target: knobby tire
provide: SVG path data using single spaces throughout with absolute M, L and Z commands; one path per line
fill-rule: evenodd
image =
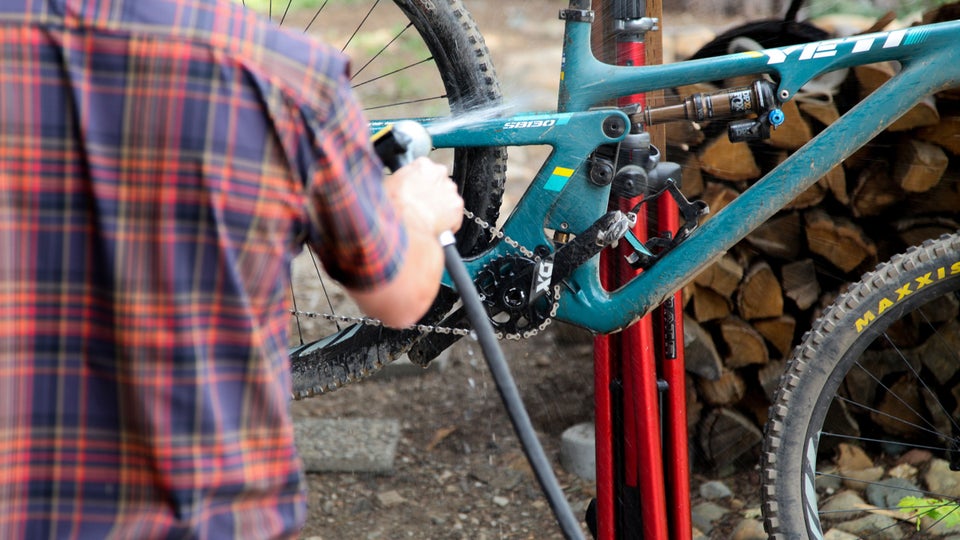
M 958 423 L 958 397 L 953 391 L 960 382 L 956 366 L 960 364 L 960 323 L 958 317 L 960 282 L 960 235 L 955 233 L 923 243 L 877 267 L 835 300 L 794 351 L 771 408 L 763 450 L 762 471 L 765 525 L 772 539 L 820 538 L 833 527 L 864 538 L 938 538 L 948 530 L 956 534 L 960 527 L 960 493 L 933 486 L 931 474 L 958 474 L 945 469 L 948 462 L 960 467 L 957 451 Z M 918 471 L 904 480 L 890 480 L 892 469 L 912 448 L 932 453 L 934 458 L 917 466 Z M 870 476 L 837 457 L 840 451 L 850 456 L 862 449 L 876 468 Z M 866 528 L 851 532 L 857 518 L 867 518 L 857 524 Z M 880 486 L 900 486 L 901 490 L 880 490 Z

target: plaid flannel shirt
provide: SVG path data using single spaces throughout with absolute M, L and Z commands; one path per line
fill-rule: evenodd
M 338 54 L 303 37 L 282 33 L 239 6 L 213 0 L 0 0 L 0 479 L 0 538 L 259 538 L 294 536 L 305 518 L 303 483 L 288 413 L 289 373 L 286 356 L 289 262 L 306 228 L 329 270 L 348 285 L 363 288 L 389 280 L 402 260 L 406 240 L 380 186 L 380 165 L 369 153 L 365 120 L 350 96 L 346 61 Z

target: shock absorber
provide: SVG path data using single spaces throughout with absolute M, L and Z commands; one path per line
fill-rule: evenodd
M 749 86 L 725 89 L 712 93 L 699 93 L 691 95 L 678 104 L 646 108 L 632 115 L 632 120 L 647 125 L 659 124 L 673 121 L 686 120 L 701 122 L 716 119 L 738 118 L 753 113 L 758 117 L 729 123 L 728 134 L 731 141 L 738 142 L 769 138 L 769 127 L 776 127 L 783 123 L 784 117 L 775 98 L 776 84 L 766 80 L 757 80 Z

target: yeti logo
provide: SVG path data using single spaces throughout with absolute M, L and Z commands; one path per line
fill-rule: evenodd
M 761 52 L 768 57 L 768 64 L 772 65 L 786 62 L 795 52 L 800 54 L 795 58 L 800 61 L 837 56 L 838 52 L 855 54 L 869 51 L 877 47 L 884 48 L 891 48 L 922 42 L 925 36 L 923 32 L 912 32 L 902 29 L 893 31 L 861 35 L 806 44 L 795 45 L 776 49 L 767 49 Z

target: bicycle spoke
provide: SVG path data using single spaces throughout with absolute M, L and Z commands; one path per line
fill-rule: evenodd
M 285 8 L 280 20 L 279 25 L 283 26 L 285 20 L 293 1 L 294 0 L 288 0 Z
M 310 249 L 310 257 L 315 269 L 316 274 L 327 302 L 330 313 L 335 316 L 337 315 L 336 309 L 333 304 L 331 297 L 327 289 L 326 282 L 323 278 L 321 270 L 315 254 Z M 342 329 L 338 320 L 334 319 L 334 323 L 338 332 L 343 330 Z
M 956 512 L 960 509 L 960 505 L 953 503 L 948 503 L 944 503 L 939 505 L 932 505 L 927 508 L 935 509 L 944 508 L 949 506 L 952 507 L 950 511 L 945 514 L 941 516 L 927 527 L 926 526 L 926 530 L 932 530 L 937 524 L 942 523 L 946 521 L 948 517 Z M 915 531 L 917 532 L 912 536 L 915 537 L 920 534 L 921 531 Z
M 863 511 L 872 511 L 895 512 L 905 511 L 900 506 L 887 506 L 883 507 L 871 505 L 867 508 L 860 509 Z M 840 515 L 848 514 L 853 510 L 849 509 L 839 509 L 837 510 L 821 510 L 817 513 L 821 516 L 830 517 Z M 946 503 L 930 503 L 932 504 L 911 506 L 910 509 L 929 509 L 942 508 L 953 505 Z M 924 490 L 916 489 L 915 492 L 926 494 Z M 848 477 L 836 477 L 841 479 L 845 479 Z M 876 485 L 881 485 L 874 483 L 870 483 Z
M 899 395 L 881 381 L 858 360 L 855 365 L 865 373 L 885 391 L 889 395 L 893 397 L 897 401 L 904 405 L 908 411 L 914 414 L 918 418 L 922 419 L 929 424 L 929 428 L 936 429 L 936 427 L 928 421 Z M 900 421 L 904 421 L 901 418 Z
M 289 0 L 283 5 L 267 0 L 258 3 L 239 0 L 250 9 L 258 9 L 282 26 L 318 33 L 320 38 L 334 45 L 352 63 L 351 84 L 368 118 L 435 117 L 500 101 L 500 91 L 489 54 L 474 22 L 459 0 L 436 3 L 341 0 L 340 4 L 326 0 L 313 0 L 309 9 Z M 340 285 L 320 270 L 320 263 L 312 253 L 296 263 L 294 312 L 300 312 L 290 324 L 294 396 L 302 399 L 360 379 L 399 356 L 417 342 L 407 334 L 375 330 L 376 321 L 365 318 Z M 436 154 L 433 158 L 446 162 L 461 189 L 466 207 L 486 222 L 495 222 L 499 216 L 506 154 L 503 148 L 491 147 L 478 150 L 454 150 Z M 449 331 L 436 325 L 446 317 L 454 301 L 452 295 L 442 297 L 429 311 L 418 331 L 422 333 Z M 474 223 L 466 223 L 457 234 L 458 243 L 465 251 L 481 249 L 489 240 L 484 228 Z M 296 332 L 302 345 L 296 348 Z
M 377 59 L 406 32 L 406 30 L 412 27 L 413 23 L 409 23 L 390 40 L 364 64 L 359 69 L 355 71 L 351 77 L 351 81 L 355 78 L 369 66 L 373 62 Z
M 913 423 L 901 418 L 880 410 L 838 395 L 836 399 L 852 405 L 866 411 L 866 412 L 873 413 L 878 415 L 906 425 L 907 426 L 940 437 L 944 437 L 943 434 L 936 430 Z
M 420 37 L 418 33 L 409 31 L 414 24 L 404 19 L 404 25 L 398 30 L 393 30 L 387 35 L 379 35 L 390 8 L 377 0 L 367 4 L 361 20 L 347 25 L 349 36 L 340 51 L 345 51 L 353 44 L 350 56 L 367 56 L 356 50 L 360 35 L 377 33 L 378 48 L 359 69 L 352 71 L 351 78 L 355 82 L 360 77 L 370 75 L 368 79 L 353 85 L 353 87 L 371 87 L 376 83 L 382 83 L 385 79 L 428 64 L 433 61 L 432 55 L 397 68 L 383 69 L 384 65 L 380 66 L 379 74 L 371 73 L 374 63 L 383 57 L 393 61 L 404 56 L 394 52 L 406 43 L 412 43 Z M 331 315 L 323 324 L 341 333 L 345 328 L 339 316 L 335 298 L 331 292 L 314 253 L 309 253 L 314 269 L 313 281 L 319 284 L 317 294 L 323 294 L 324 311 Z M 374 101 L 365 110 L 384 109 L 447 99 L 445 93 L 431 96 L 397 100 L 393 103 L 378 103 Z M 292 26 L 296 9 L 293 0 L 287 0 L 282 13 L 277 13 L 280 26 Z M 327 10 L 329 0 L 324 0 L 306 15 L 310 17 L 304 28 L 304 33 L 309 30 Z M 297 329 L 301 343 L 308 339 L 305 335 L 306 329 L 301 322 L 301 316 L 296 316 Z M 273 17 L 273 0 L 266 4 L 267 16 Z M 294 310 L 298 311 L 302 308 L 299 298 L 294 297 Z M 390 13 L 389 23 L 393 23 L 399 13 L 391 4 L 396 13 Z M 384 93 L 379 88 L 371 91 L 378 97 Z M 337 22 L 338 26 L 323 25 L 325 29 L 345 26 Z M 342 17 L 330 16 L 331 21 L 340 21 Z M 420 72 L 411 76 L 422 80 Z M 401 82 L 387 84 L 404 85 Z M 363 44 L 370 40 L 364 38 Z M 435 66 L 426 68 L 436 70 Z
M 325 0 L 319 7 L 309 22 L 305 27 L 303 31 L 304 33 L 308 32 L 310 28 L 319 16 L 327 4 L 329 0 Z
M 925 494 L 928 498 L 956 499 L 953 496 L 945 494 L 935 493 L 925 490 L 919 488 L 911 489 L 905 487 L 903 488 L 898 488 L 906 491 L 915 491 Z M 822 472 L 817 471 L 816 475 L 819 477 L 832 478 L 841 479 L 839 480 L 851 479 L 851 477 L 837 474 Z M 866 480 L 854 479 L 857 482 L 866 485 L 884 486 L 884 483 Z M 836 512 L 844 512 L 841 510 L 837 510 Z
M 821 437 L 825 436 L 840 439 L 880 444 L 890 442 L 884 439 L 848 435 L 830 432 L 821 432 Z M 908 446 L 911 448 L 935 451 L 938 452 L 945 452 L 949 450 L 949 448 L 917 444 L 900 443 L 904 446 Z
M 785 498 L 799 503 L 766 510 L 780 519 L 772 528 L 784 532 L 809 530 L 811 538 L 834 527 L 850 531 L 841 525 L 859 521 L 855 536 L 887 538 L 940 537 L 954 532 L 960 522 L 960 502 L 949 485 L 957 477 L 959 420 L 956 415 L 959 356 L 957 342 L 960 277 L 945 274 L 943 268 L 952 268 L 960 258 L 960 235 L 955 234 L 928 241 L 889 261 L 848 288 L 824 314 L 798 348 L 787 376 L 797 387 L 782 395 L 789 397 L 772 425 L 777 432 L 776 464 L 792 463 L 768 477 Z M 876 312 L 871 333 L 857 327 L 864 312 L 893 299 L 901 298 L 898 308 Z M 928 287 L 912 288 L 908 300 L 897 293 L 937 273 L 941 279 Z M 842 445 L 866 458 L 840 462 Z M 874 521 L 860 520 L 864 512 L 895 519 Z M 835 490 L 850 490 L 851 496 L 842 499 L 834 498 Z M 852 467 L 871 468 L 869 481 Z M 907 462 L 913 467 L 894 474 L 893 467 Z M 917 449 L 920 460 L 900 460 Z M 812 470 L 817 482 L 807 481 Z M 864 505 L 862 500 L 871 500 L 876 506 Z M 819 518 L 823 523 L 806 526 Z M 792 421 L 798 413 L 804 420 Z
M 953 428 L 960 431 L 960 427 L 943 405 L 941 401 L 933 390 L 929 386 L 916 370 L 903 353 L 901 349 L 895 345 L 887 333 L 882 335 L 898 354 L 903 363 L 909 369 L 916 379 L 923 387 L 935 400 L 937 404 L 946 417 L 950 420 Z M 922 310 L 917 310 L 920 316 L 926 318 Z M 938 335 L 938 332 L 934 332 L 934 335 Z M 934 325 L 930 325 L 932 329 Z
M 365 111 L 380 110 L 388 108 L 420 103 L 444 99 L 446 99 L 446 95 L 433 97 L 410 100 L 377 106 L 367 107 L 364 108 Z
M 938 499 L 942 502 L 917 505 L 901 506 L 877 506 L 869 504 L 850 506 L 852 507 L 826 511 L 818 508 L 817 514 L 822 518 L 845 520 L 850 514 L 863 512 L 882 515 L 894 519 L 890 524 L 872 531 L 867 535 L 860 538 L 886 537 L 885 532 L 891 530 L 900 528 L 901 522 L 911 522 L 919 517 L 928 515 L 932 510 L 949 507 L 950 511 L 923 529 L 928 531 L 956 511 L 959 506 L 956 497 L 947 494 L 934 492 L 916 487 L 899 486 L 895 489 L 904 492 L 915 492 L 917 497 L 924 499 Z M 823 478 L 833 478 L 841 481 L 852 480 L 863 486 L 877 486 L 881 488 L 889 487 L 882 482 L 865 480 L 849 476 L 818 471 L 816 475 Z
M 346 49 L 357 35 L 368 19 L 370 15 L 376 8 L 380 1 L 381 0 L 376 0 L 369 9 L 366 14 L 361 21 L 356 27 L 351 35 L 341 49 L 341 52 L 345 52 Z
M 295 315 L 294 319 L 296 324 L 298 337 L 300 346 L 304 344 L 304 339 L 302 326 L 297 302 L 297 298 L 295 293 L 292 288 L 294 280 L 291 267 L 290 279 L 291 287 L 291 295 L 294 313 Z
M 393 70 L 356 84 L 352 85 L 354 89 L 377 81 L 413 68 L 434 60 L 432 56 L 431 56 L 424 59 L 397 69 Z M 448 96 L 444 95 L 437 97 L 445 99 Z

